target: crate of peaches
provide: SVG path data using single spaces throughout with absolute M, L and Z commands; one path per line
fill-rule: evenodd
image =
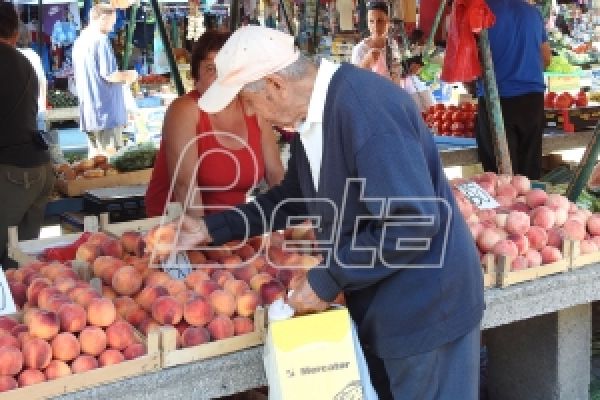
M 452 181 L 453 191 L 460 210 L 468 225 L 481 256 L 485 273 L 492 274 L 491 279 L 495 276 L 497 286 L 504 286 L 556 273 L 563 272 L 571 268 L 573 243 L 577 242 L 583 254 L 597 253 L 600 242 L 600 217 L 580 208 L 560 194 L 549 194 L 538 188 L 532 188 L 530 180 L 523 176 L 498 175 L 493 173 L 484 173 L 470 179 L 478 184 L 498 202 L 499 206 L 494 209 L 479 210 L 458 188 L 467 179 L 457 179 Z
M 88 281 L 87 266 L 76 262 L 50 262 L 34 261 L 6 271 L 7 281 L 20 312 L 12 317 L 0 317 L 0 389 L 3 399 L 41 399 L 79 390 L 160 369 L 159 332 L 152 332 L 145 338 L 132 325 L 120 316 L 112 300 L 102 296 L 97 287 Z
M 57 180 L 55 185 L 59 192 L 67 196 L 80 196 L 86 191 L 91 189 L 131 185 L 148 184 L 153 169 L 149 168 L 128 172 L 120 172 L 109 163 L 107 157 L 102 155 L 99 155 L 92 158 L 79 161 L 72 164 L 67 163 L 63 164 L 55 165 L 54 169 L 57 176 Z
M 157 327 L 161 332 L 162 367 L 166 367 L 195 361 L 263 344 L 265 322 L 264 307 L 286 294 L 303 276 L 306 270 L 320 263 L 320 258 L 297 250 L 284 249 L 285 236 L 309 243 L 314 237 L 311 229 L 301 226 L 287 231 L 249 239 L 247 243 L 233 242 L 203 251 L 188 251 L 187 255 L 194 270 L 182 279 L 176 279 L 149 259 L 155 249 L 170 249 L 175 236 L 172 225 L 157 226 L 146 232 L 136 230 L 124 231 L 121 222 L 118 237 L 105 235 L 103 245 L 82 243 L 77 251 L 78 259 L 91 265 L 93 275 L 102 281 L 102 294 L 112 299 L 119 315 L 143 333 Z M 145 224 L 130 222 L 134 230 Z M 96 239 L 104 233 L 93 234 Z

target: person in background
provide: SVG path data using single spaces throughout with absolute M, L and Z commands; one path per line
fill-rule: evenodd
M 89 157 L 101 154 L 106 156 L 111 146 L 117 151 L 122 145 L 122 133 L 127 121 L 127 114 L 124 96 L 124 85 L 129 84 L 137 79 L 137 72 L 133 70 L 119 71 L 108 35 L 112 30 L 116 20 L 116 14 L 113 7 L 103 4 L 98 4 L 93 6 L 90 12 L 90 23 L 81 33 L 74 43 L 72 55 L 76 88 L 79 100 L 80 118 L 80 129 L 88 134 Z
M 298 280 L 287 302 L 299 314 L 324 311 L 342 291 L 366 356 L 371 378 L 381 400 L 396 399 L 436 400 L 441 399 L 478 400 L 480 325 L 484 307 L 482 274 L 479 255 L 465 220 L 461 217 L 432 136 L 410 96 L 390 80 L 348 64 L 335 64 L 323 58 L 318 68 L 294 49 L 294 37 L 271 29 L 249 26 L 235 31 L 215 59 L 217 78 L 200 99 L 198 105 L 208 112 L 218 112 L 240 95 L 254 111 L 275 126 L 300 128 L 291 145 L 291 158 L 283 181 L 251 202 L 201 219 L 183 216 L 177 249 L 196 249 L 198 244 L 211 243 L 215 245 L 284 228 L 289 221 L 308 218 L 318 224 L 315 233 L 325 256 L 323 264 L 309 269 Z M 264 217 L 273 224 L 264 227 Z
M 191 71 L 195 84 L 195 90 L 173 101 L 166 113 L 162 131 L 162 140 L 145 198 L 146 212 L 148 217 L 162 215 L 167 201 L 186 203 L 190 189 L 197 189 L 197 195 L 193 200 L 194 206 L 234 206 L 246 202 L 246 194 L 264 178 L 270 187 L 281 181 L 284 171 L 275 134 L 271 126 L 261 119 L 247 113 L 241 100 L 237 97 L 225 108 L 217 113 L 210 114 L 198 109 L 197 101 L 216 78 L 215 55 L 231 34 L 218 32 L 205 32 L 194 45 L 191 60 Z M 197 138 L 197 144 L 184 151 L 185 146 Z M 169 199 L 169 191 L 174 181 L 174 195 Z M 204 213 L 198 209 L 194 214 L 201 217 Z M 229 189 L 214 191 L 206 188 L 225 188 Z M 241 174 L 236 182 L 236 169 Z M 181 163 L 177 171 L 177 163 L 181 158 Z M 229 134 L 224 136 L 213 132 Z M 190 188 L 190 182 L 197 183 Z M 200 157 L 203 162 L 198 166 Z
M 16 49 L 19 21 L 16 11 L 12 3 L 1 1 L 0 6 L 0 69 L 0 164 L 0 242 L 0 262 L 4 269 L 11 265 L 7 253 L 8 227 L 18 226 L 19 240 L 27 240 L 37 238 L 43 221 L 46 205 L 54 184 L 54 175 L 47 146 L 38 132 L 37 121 L 39 90 L 36 72 L 26 57 Z
M 388 33 L 390 26 L 389 12 L 387 3 L 375 0 L 367 3 L 367 16 L 368 28 L 370 35 L 354 46 L 352 51 L 351 62 L 359 67 L 371 70 L 383 76 L 390 77 L 395 80 L 399 77 L 393 65 L 394 54 L 399 54 L 398 46 L 395 40 L 388 37 Z
M 30 47 L 31 43 L 31 34 L 26 25 L 20 22 L 19 29 L 19 35 L 17 41 L 17 49 L 28 59 L 35 71 L 38 82 L 39 93 L 38 98 L 38 104 L 37 125 L 39 130 L 46 130 L 45 114 L 46 110 L 47 88 L 47 81 L 40 56 Z
M 522 0 L 488 0 L 487 4 L 496 17 L 496 22 L 488 31 L 490 46 L 508 145 L 514 174 L 524 175 L 532 179 L 539 179 L 541 175 L 542 143 L 544 124 L 544 96 L 545 86 L 543 72 L 550 62 L 552 56 L 541 13 L 533 6 Z M 485 171 L 497 171 L 494 147 L 484 95 L 483 83 L 480 79 L 477 83 L 478 109 L 475 129 L 479 158 Z

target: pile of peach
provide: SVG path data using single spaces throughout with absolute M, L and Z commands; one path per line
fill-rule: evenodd
M 460 179 L 452 181 L 454 193 L 459 207 L 470 228 L 482 258 L 490 253 L 498 256 L 502 255 L 511 258 L 511 270 L 519 270 L 555 262 L 564 258 L 561 250 L 564 239 L 580 241 L 582 254 L 592 253 L 600 250 L 600 214 L 593 214 L 587 210 L 582 209 L 560 194 L 548 194 L 540 189 L 531 189 L 531 183 L 526 177 L 520 176 L 497 175 L 493 173 L 484 173 L 472 179 L 497 200 L 500 206 L 491 210 L 479 210 L 455 187 L 466 180 Z
M 20 292 L 18 301 L 23 309 L 23 322 L 7 317 L 0 317 L 0 392 L 119 363 L 146 354 L 145 344 L 140 343 L 130 323 L 117 317 L 115 306 L 111 300 L 103 297 L 86 282 L 79 280 L 71 268 L 60 263 L 47 264 L 36 262 L 14 270 L 7 270 L 7 277 L 12 288 L 25 288 L 24 299 Z

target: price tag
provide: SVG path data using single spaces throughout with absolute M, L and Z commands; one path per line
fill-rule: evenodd
M 186 278 L 191 271 L 191 267 L 189 259 L 185 252 L 177 252 L 174 258 L 173 256 L 163 264 L 163 270 L 169 274 L 173 279 L 181 280 Z
M 469 182 L 462 184 L 457 186 L 457 187 L 465 197 L 479 209 L 485 210 L 486 209 L 493 209 L 499 207 L 500 205 L 488 192 L 484 190 L 481 186 L 474 182 Z
M 7 315 L 16 313 L 17 311 L 15 303 L 7 281 L 4 272 L 0 265 L 0 315 Z

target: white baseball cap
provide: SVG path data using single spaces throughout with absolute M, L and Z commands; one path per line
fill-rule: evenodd
M 298 59 L 300 53 L 295 49 L 293 36 L 273 29 L 259 26 L 249 25 L 240 28 L 233 33 L 217 54 L 215 58 L 217 73 L 217 78 L 198 101 L 199 107 L 207 113 L 217 113 L 229 105 L 246 84 L 257 81 L 290 65 Z

